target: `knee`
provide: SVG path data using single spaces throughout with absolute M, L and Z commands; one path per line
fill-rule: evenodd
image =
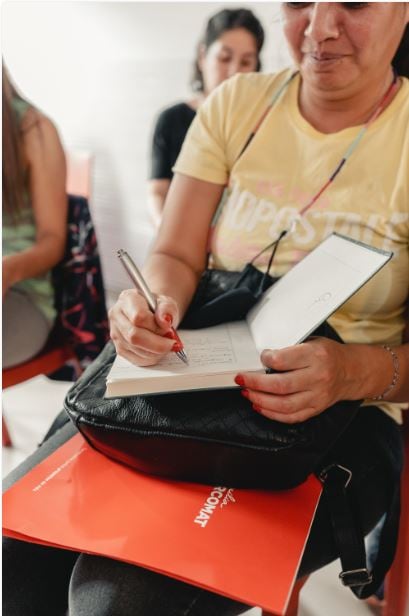
M 141 612 L 137 611 L 135 598 L 137 594 L 139 568 L 125 563 L 98 556 L 82 554 L 77 561 L 72 574 L 69 589 L 69 613 L 73 616 L 110 616 L 114 614 L 118 616 L 136 616 Z
M 192 586 L 134 565 L 101 557 L 82 554 L 78 559 L 72 574 L 69 591 L 69 609 L 70 616 L 134 616 L 144 616 L 153 614 L 157 616 L 168 616 L 170 612 L 175 613 L 188 613 L 187 608 L 202 591 Z

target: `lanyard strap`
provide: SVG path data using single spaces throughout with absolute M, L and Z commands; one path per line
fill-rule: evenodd
M 253 130 L 248 137 L 235 162 L 237 162 L 241 157 L 252 141 L 269 112 L 275 104 L 281 95 L 287 88 L 291 82 L 297 75 L 300 72 L 297 70 L 291 74 L 289 78 L 281 85 L 273 95 L 271 100 L 269 104 L 257 122 Z
M 361 128 L 356 136 L 348 147 L 344 154 L 327 181 L 322 186 L 298 213 L 297 217 L 293 222 L 289 229 L 284 230 L 280 233 L 278 238 L 261 250 L 251 261 L 252 265 L 259 256 L 270 248 L 273 248 L 272 254 L 269 261 L 267 273 L 269 272 L 278 244 L 293 228 L 297 220 L 301 217 L 310 209 L 333 182 L 353 153 L 359 144 L 368 129 L 384 110 L 397 89 L 399 85 L 398 76 L 394 69 L 392 82 L 373 113 Z M 235 162 L 239 160 L 247 149 L 263 123 L 269 112 L 282 94 L 300 71 L 297 70 L 291 74 L 289 78 L 281 85 L 273 95 L 269 104 L 259 119 L 246 141 Z M 211 225 L 209 240 L 209 255 L 210 253 L 210 239 L 213 230 L 220 216 L 223 205 L 222 201 L 216 212 Z
M 340 172 L 359 144 L 368 129 L 379 116 L 388 104 L 389 100 L 398 88 L 398 75 L 394 69 L 393 80 L 373 113 L 361 128 L 356 136 L 348 147 L 344 154 L 327 181 L 323 185 L 299 212 L 297 216 L 303 216 L 319 198 L 334 180 Z M 252 132 L 249 136 L 236 161 L 241 157 L 244 152 L 248 147 L 259 129 L 268 113 L 281 95 L 298 73 L 297 70 L 285 81 L 273 96 L 271 101 L 267 108 L 260 118 Z

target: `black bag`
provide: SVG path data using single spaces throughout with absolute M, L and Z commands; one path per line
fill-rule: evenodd
M 357 415 L 360 401 L 340 401 L 319 415 L 301 423 L 290 425 L 272 421 L 254 412 L 249 402 L 236 390 L 219 390 L 109 399 L 104 398 L 106 377 L 115 357 L 115 348 L 109 342 L 102 353 L 88 368 L 68 393 L 65 402 L 65 410 L 91 446 L 107 456 L 144 472 L 176 479 L 228 486 L 255 488 L 287 489 L 302 483 L 313 471 L 323 482 L 322 499 L 326 502 L 343 570 L 340 576 L 344 585 L 349 586 L 357 597 L 366 598 L 377 590 L 392 562 L 396 546 L 399 515 L 399 463 L 389 464 L 391 476 L 391 496 L 377 560 L 371 573 L 367 568 L 363 535 L 354 513 L 347 488 L 352 473 L 329 454 L 338 438 Z M 275 280 L 248 264 L 242 273 L 206 270 L 183 324 L 192 328 L 243 318 L 265 289 Z M 313 333 L 340 341 L 339 335 L 325 322 Z
M 242 397 L 238 388 L 104 399 L 106 377 L 115 357 L 114 347 L 110 342 L 101 354 L 85 372 L 67 394 L 65 409 L 79 430 L 93 447 L 112 458 L 145 472 L 166 477 L 211 484 L 253 488 L 287 489 L 302 483 L 317 467 L 328 450 L 353 418 L 359 407 L 359 401 L 339 402 L 318 416 L 298 424 L 290 425 L 272 421 L 254 412 L 250 402 Z M 242 273 L 206 270 L 183 324 L 186 328 L 202 327 L 243 318 L 262 293 L 274 281 L 249 264 Z M 325 322 L 315 333 L 341 341 L 334 330 Z

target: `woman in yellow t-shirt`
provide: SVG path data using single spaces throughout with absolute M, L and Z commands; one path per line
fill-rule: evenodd
M 138 365 L 154 364 L 172 348 L 172 342 L 162 335 L 170 326 L 164 315 L 170 315 L 174 326 L 178 325 L 192 297 L 206 263 L 209 229 L 218 203 L 227 184 L 221 211 L 211 237 L 211 264 L 225 270 L 241 270 L 246 262 L 296 221 L 295 227 L 281 243 L 272 267 L 272 275 L 282 275 L 333 230 L 395 253 L 390 264 L 337 312 L 330 321 L 348 345 L 318 339 L 289 349 L 264 352 L 263 363 L 285 374 L 262 377 L 240 375 L 251 401 L 264 416 L 290 423 L 307 419 L 341 399 L 379 399 L 378 406 L 400 423 L 401 409 L 409 396 L 409 347 L 402 344 L 408 293 L 409 263 L 409 178 L 409 79 L 395 74 L 392 63 L 400 44 L 406 54 L 408 7 L 406 3 L 332 3 L 284 3 L 284 29 L 299 72 L 290 69 L 274 75 L 238 75 L 221 85 L 199 109 L 177 162 L 162 228 L 144 268 L 148 283 L 159 297 L 156 315 L 151 315 L 144 300 L 135 290 L 124 291 L 111 312 L 111 331 L 118 353 Z M 243 154 L 242 149 L 262 117 L 261 125 Z M 256 265 L 265 270 L 268 255 Z M 382 345 L 392 347 L 397 360 Z
M 409 81 L 401 75 L 407 74 L 409 5 L 405 3 L 283 3 L 284 31 L 299 72 L 285 71 L 277 75 L 239 75 L 221 85 L 201 106 L 186 139 L 170 189 L 159 234 L 143 272 L 159 299 L 154 315 L 135 289 L 124 291 L 110 312 L 112 338 L 119 354 L 139 365 L 153 365 L 176 344 L 166 337 L 171 324 L 177 327 L 189 304 L 206 264 L 209 229 L 224 190 L 223 208 L 211 237 L 212 264 L 228 270 L 239 269 L 283 230 L 291 226 L 291 233 L 280 242 L 272 274 L 282 275 L 333 230 L 394 251 L 394 257 L 381 273 L 336 314 L 331 322 L 348 344 L 316 337 L 294 347 L 262 352 L 263 364 L 279 371 L 272 374 L 238 374 L 237 381 L 256 412 L 272 420 L 288 423 L 305 421 L 340 400 L 367 400 L 335 445 L 337 464 L 350 468 L 352 476 L 345 491 L 365 534 L 371 530 L 387 509 L 391 487 L 389 464 L 402 465 L 400 426 L 402 408 L 409 399 L 409 345 L 405 340 L 405 314 L 408 298 L 409 252 Z M 6 612 L 21 615 L 64 613 L 68 604 L 70 616 L 131 616 L 174 614 L 233 616 L 245 612 L 249 606 L 132 565 L 101 557 L 76 554 L 7 539 L 4 550 L 3 606 Z M 298 574 L 304 576 L 338 557 L 326 499 L 320 501 Z M 363 584 L 370 580 L 365 568 L 347 572 L 345 582 Z
M 398 425 L 409 400 L 409 351 L 407 322 L 409 261 L 409 7 L 408 3 L 283 3 L 284 31 L 299 73 L 291 69 L 275 75 L 238 75 L 221 86 L 199 109 L 176 164 L 161 230 L 143 271 L 159 300 L 155 316 L 150 313 L 143 298 L 134 289 L 123 292 L 111 312 L 111 334 L 119 354 L 139 365 L 155 364 L 173 345 L 164 335 L 171 320 L 176 327 L 186 311 L 206 262 L 206 250 L 211 222 L 225 186 L 223 205 L 210 239 L 211 264 L 220 269 L 237 270 L 296 221 L 295 227 L 279 245 L 271 274 L 281 276 L 333 230 L 395 253 L 387 267 L 332 316 L 331 323 L 347 344 L 316 337 L 292 348 L 264 350 L 262 362 L 280 374 L 238 374 L 236 379 L 255 411 L 272 420 L 289 423 L 303 421 L 323 411 L 336 401 L 365 399 L 359 414 L 336 446 L 346 451 L 361 442 L 363 467 L 371 459 L 369 430 L 363 426 L 360 436 L 358 425 L 364 416 L 375 425 L 379 441 L 391 443 L 397 457 L 400 450 Z M 383 460 L 376 475 L 364 485 L 355 478 L 354 495 L 367 533 L 386 508 L 378 501 L 388 488 Z M 320 505 L 299 574 L 310 572 L 336 556 L 323 555 L 328 515 Z M 269 256 L 256 264 L 263 271 Z

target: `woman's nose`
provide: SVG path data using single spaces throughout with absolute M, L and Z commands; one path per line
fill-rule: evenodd
M 340 33 L 339 18 L 339 10 L 336 3 L 324 2 L 316 2 L 311 5 L 308 17 L 308 24 L 304 32 L 304 36 L 317 43 L 320 43 L 328 39 L 338 38 Z
M 241 59 L 234 59 L 229 63 L 228 70 L 228 76 L 231 77 L 240 72 L 242 72 L 242 64 L 240 60 Z
M 228 66 L 228 77 L 230 77 L 236 74 L 239 70 L 240 65 L 238 64 L 240 63 L 235 60 L 230 61 L 230 62 Z

